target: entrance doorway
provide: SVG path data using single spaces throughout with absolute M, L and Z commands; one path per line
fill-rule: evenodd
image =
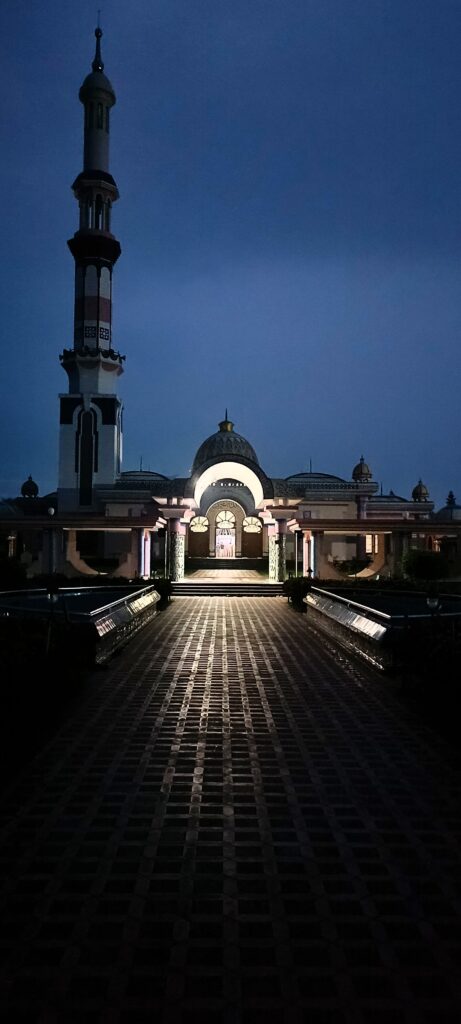
M 224 527 L 216 526 L 216 558 L 235 558 L 235 528 L 229 527 Z

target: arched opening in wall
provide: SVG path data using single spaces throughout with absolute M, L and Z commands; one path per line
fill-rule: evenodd
M 78 530 L 75 534 L 75 549 L 78 559 L 87 566 L 90 573 L 95 572 L 105 575 L 117 575 L 117 570 L 121 562 L 126 558 L 131 546 L 131 536 L 129 530 L 119 533 L 96 530 Z M 84 572 L 83 565 L 78 565 L 79 570 Z M 76 560 L 68 556 L 72 564 Z
M 216 535 L 215 542 L 216 558 L 235 558 L 235 547 L 236 534 L 235 527 L 235 516 L 231 510 L 221 510 L 216 517 Z
M 94 225 L 97 230 L 101 230 L 103 226 L 102 220 L 103 214 L 103 203 L 101 195 L 98 194 L 96 197 L 95 212 L 95 225 Z
M 194 558 L 205 558 L 208 556 L 209 544 L 209 523 L 207 517 L 196 515 L 191 521 L 189 525 L 188 540 L 188 556 Z
M 242 556 L 249 558 L 258 558 L 262 556 L 263 550 L 262 546 L 263 538 L 262 522 L 258 517 L 249 515 L 244 518 L 242 526 Z

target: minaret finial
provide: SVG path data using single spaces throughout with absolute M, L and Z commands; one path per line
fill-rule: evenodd
M 225 413 L 225 419 L 227 422 L 228 418 L 228 411 L 226 406 Z
M 103 71 L 104 67 L 104 62 L 102 61 L 100 41 L 102 36 L 102 31 L 99 24 L 100 18 L 100 11 L 98 11 L 98 25 L 96 29 L 95 28 L 96 46 L 95 56 L 92 65 L 92 69 L 94 72 Z

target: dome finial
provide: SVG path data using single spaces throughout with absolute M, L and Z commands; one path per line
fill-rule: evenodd
M 102 72 L 104 68 L 104 62 L 102 61 L 100 41 L 103 34 L 99 24 L 100 16 L 100 11 L 98 11 L 98 24 L 96 30 L 95 28 L 96 45 L 95 57 L 92 63 L 92 70 L 95 72 Z
M 232 432 L 234 424 L 228 419 L 228 411 L 226 407 L 225 414 L 225 419 L 218 424 L 220 432 Z

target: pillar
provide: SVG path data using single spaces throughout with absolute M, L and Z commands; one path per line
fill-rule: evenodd
M 267 525 L 268 545 L 268 568 L 269 580 L 275 582 L 277 579 L 277 547 L 276 543 L 277 537 L 275 525 Z
M 331 577 L 331 570 L 325 558 L 324 551 L 324 531 L 312 531 L 311 554 L 311 567 L 316 578 L 322 579 Z
M 169 575 L 173 581 L 178 581 L 183 579 L 185 574 L 185 540 L 186 526 L 178 519 L 169 519 L 169 538 L 170 542 Z
M 311 559 L 310 545 L 311 537 L 311 531 L 303 529 L 302 532 L 302 544 L 303 562 L 303 566 L 302 573 L 304 577 L 308 577 L 308 570 L 312 568 Z
M 367 511 L 368 497 L 365 495 L 359 495 L 356 500 L 357 508 L 357 518 L 361 520 L 367 518 Z M 364 559 L 366 558 L 366 535 L 362 533 L 357 535 L 356 550 L 357 554 L 357 558 Z
M 57 544 L 57 531 L 51 527 L 47 527 L 43 532 L 42 561 L 42 570 L 46 575 L 51 575 L 58 571 L 58 556 L 59 556 Z
M 287 525 L 287 521 L 283 519 L 279 519 L 277 524 L 278 526 L 278 543 L 276 547 L 277 554 L 276 563 L 276 582 L 283 582 L 286 577 L 286 547 Z
M 393 532 L 390 538 L 389 567 L 391 576 L 401 577 L 402 573 L 402 559 L 409 549 L 410 545 L 410 536 L 407 534 L 401 534 L 397 532 Z
M 139 537 L 140 546 L 139 551 L 139 575 L 144 578 L 150 578 L 151 572 L 151 533 L 148 529 L 140 530 Z

